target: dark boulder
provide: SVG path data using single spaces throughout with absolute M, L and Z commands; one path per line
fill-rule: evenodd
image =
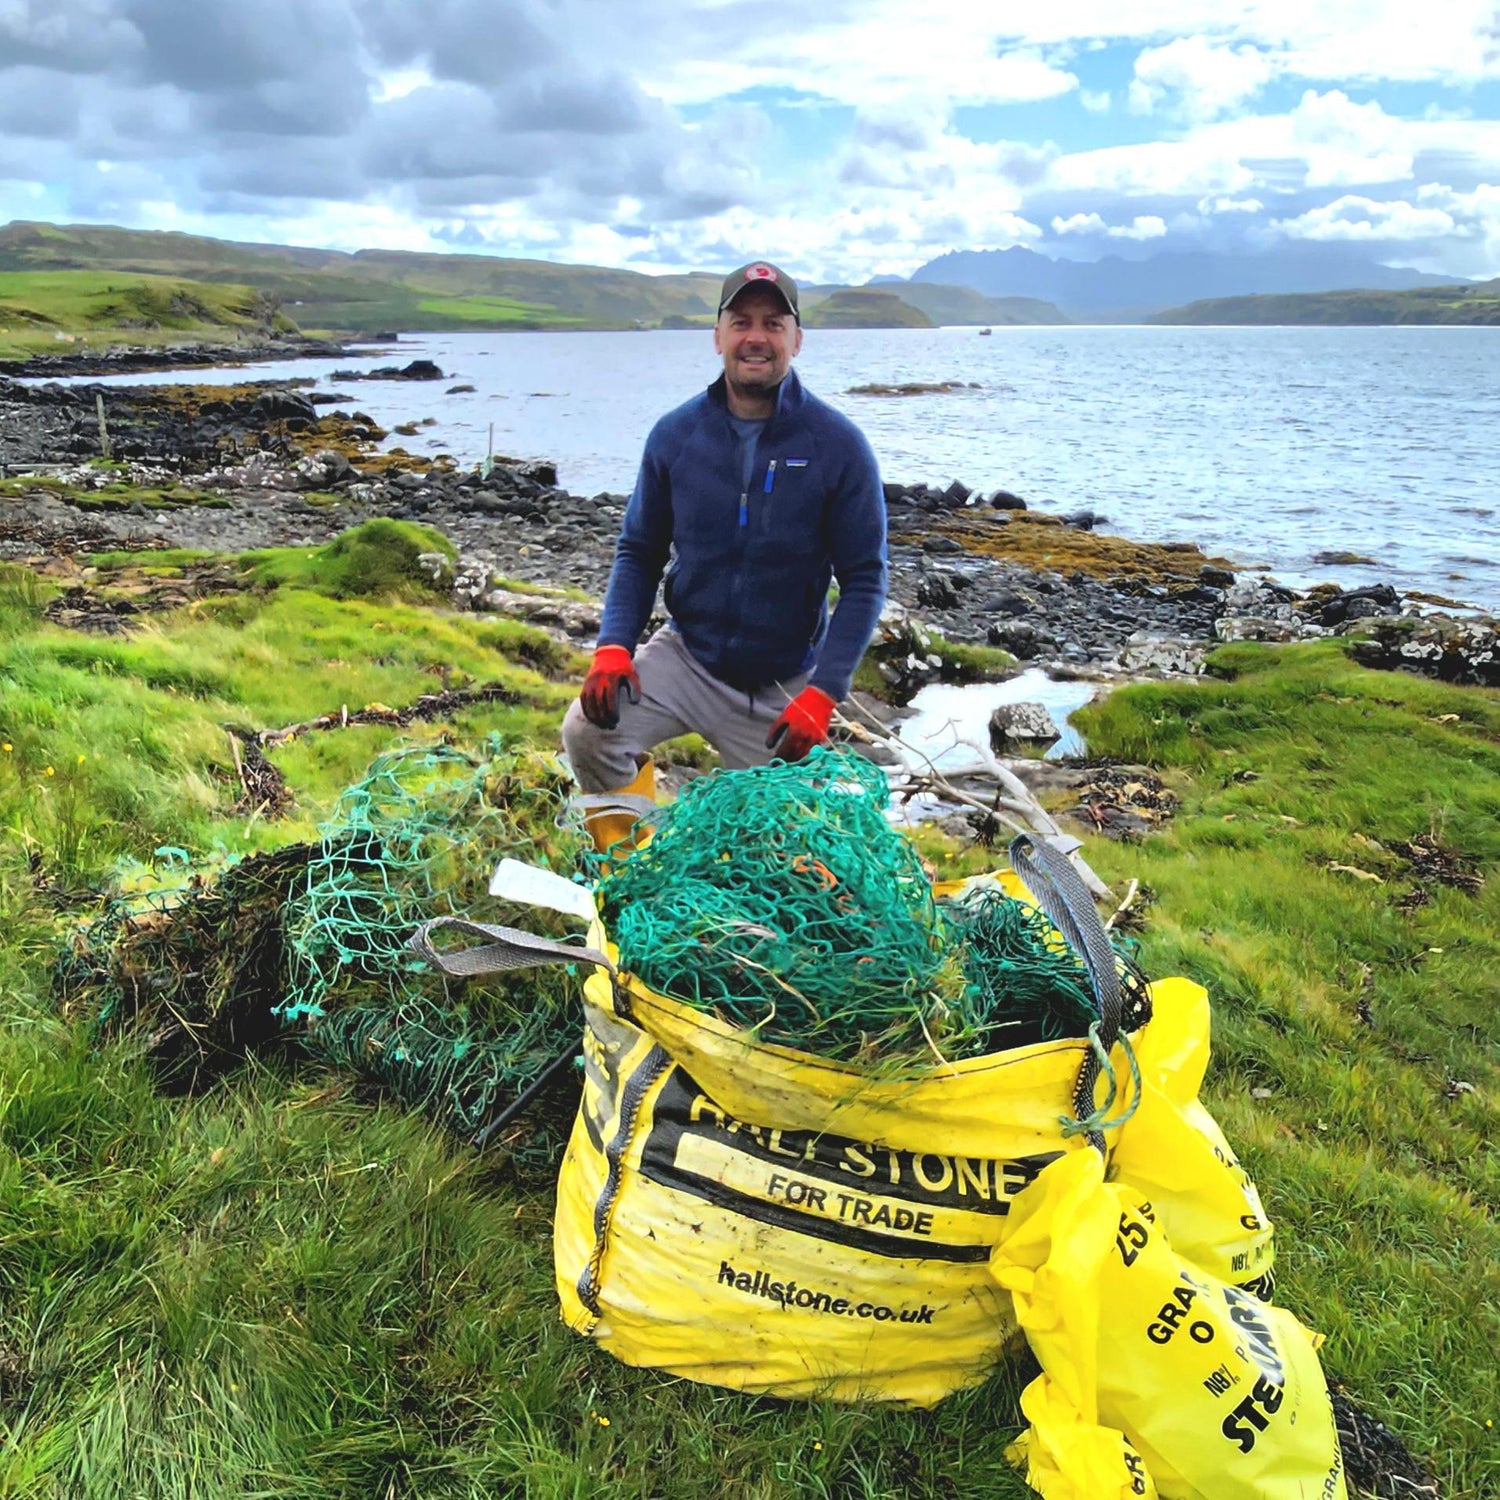
M 257 398 L 252 408 L 253 415 L 264 420 L 273 421 L 299 421 L 311 423 L 317 419 L 316 410 L 307 396 L 295 391 L 283 389 L 272 389 L 264 392 Z
M 1319 623 L 1326 628 L 1332 628 L 1349 620 L 1396 614 L 1399 609 L 1399 596 L 1390 584 L 1379 584 L 1338 594 L 1326 601 L 1319 612 Z
M 949 609 L 955 607 L 958 601 L 952 578 L 942 572 L 925 575 L 917 586 L 916 597 L 918 604 L 932 609 Z
M 1031 623 L 1019 621 L 1002 621 L 991 623 L 987 630 L 987 643 L 1005 650 L 1020 660 L 1032 660 L 1054 645 L 1052 640 Z
M 520 476 L 546 488 L 555 488 L 558 483 L 557 469 L 554 463 L 543 461 L 530 461 L 520 465 L 517 471 Z
M 987 503 L 992 509 L 1015 511 L 1025 511 L 1028 507 L 1025 500 L 1004 489 L 996 489 L 990 493 L 987 499 Z
M 1008 591 L 990 595 L 983 600 L 981 607 L 985 612 L 1013 618 L 1023 616 L 1036 610 L 1036 603 L 1022 594 Z

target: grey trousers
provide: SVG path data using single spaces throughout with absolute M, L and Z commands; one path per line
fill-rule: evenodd
M 662 741 L 694 731 L 715 747 L 726 769 L 740 769 L 769 762 L 773 754 L 764 741 L 779 712 L 806 684 L 810 674 L 802 674 L 749 695 L 715 679 L 692 657 L 675 631 L 663 626 L 637 650 L 634 661 L 641 686 L 640 702 L 634 705 L 623 691 L 620 696 L 618 728 L 604 731 L 586 719 L 577 700 L 569 707 L 562 726 L 562 742 L 575 777 L 584 792 L 615 791 L 635 779 L 641 758 Z

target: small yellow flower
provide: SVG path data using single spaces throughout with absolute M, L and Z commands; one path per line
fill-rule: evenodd
M 606 1428 L 610 1426 L 610 1419 L 606 1416 L 601 1415 L 597 1413 L 591 1413 L 592 1418 L 602 1427 Z
M 13 747 L 10 742 L 3 742 L 0 746 L 0 750 L 6 753 L 10 753 Z
M 823 1443 L 819 1440 L 814 1442 L 813 1449 L 816 1452 L 821 1452 L 823 1448 Z
M 85 754 L 81 753 L 77 756 L 77 764 L 81 765 L 85 763 L 87 758 Z
M 50 764 L 44 768 L 44 774 L 49 777 L 55 776 L 55 770 Z

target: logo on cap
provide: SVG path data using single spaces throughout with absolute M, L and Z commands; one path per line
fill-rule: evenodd
M 764 263 L 760 263 L 746 268 L 744 274 L 746 281 L 763 280 L 774 282 L 778 279 L 778 274 L 774 268 Z

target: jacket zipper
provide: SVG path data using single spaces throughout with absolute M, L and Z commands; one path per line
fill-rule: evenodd
M 769 462 L 763 486 L 763 493 L 767 495 L 772 494 L 777 464 L 777 460 L 773 457 Z M 744 529 L 748 524 L 748 491 L 743 491 L 740 497 L 738 519 L 739 526 Z

